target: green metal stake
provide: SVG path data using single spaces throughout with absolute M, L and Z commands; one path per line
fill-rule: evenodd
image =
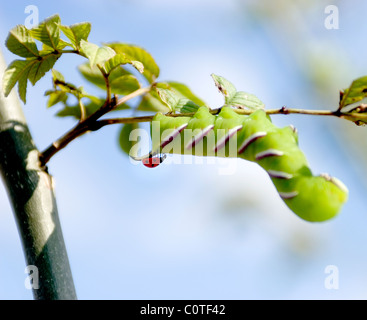
M 27 265 L 32 272 L 29 277 L 34 279 L 31 284 L 34 298 L 46 300 L 71 300 L 76 299 L 76 294 L 57 210 L 56 202 L 52 186 L 52 179 L 44 169 L 40 167 L 37 150 L 31 136 L 16 93 L 13 91 L 6 99 L 1 91 L 0 96 L 0 171 L 12 206 L 22 243 Z M 6 66 L 4 59 L 0 51 L 0 85 L 2 89 L 2 76 Z

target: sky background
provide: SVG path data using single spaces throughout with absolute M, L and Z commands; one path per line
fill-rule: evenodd
M 118 148 L 118 127 L 110 126 L 95 133 L 88 134 L 73 142 L 49 162 L 49 170 L 55 179 L 58 208 L 77 293 L 80 299 L 367 299 L 366 204 L 366 171 L 364 166 L 366 129 L 341 120 L 295 115 L 277 115 L 272 118 L 279 127 L 291 124 L 298 128 L 301 148 L 305 153 L 315 174 L 328 172 L 343 181 L 350 190 L 349 200 L 338 217 L 325 223 L 307 223 L 293 214 L 280 199 L 267 174 L 256 164 L 241 160 L 199 164 L 173 164 L 167 161 L 154 170 L 133 164 Z M 160 79 L 183 82 L 212 107 L 220 107 L 223 101 L 210 76 L 214 73 L 225 77 L 235 84 L 238 89 L 256 94 L 268 108 L 278 108 L 284 105 L 297 108 L 336 109 L 340 89 L 348 87 L 353 79 L 367 74 L 365 30 L 367 3 L 363 1 L 276 1 L 205 0 L 171 1 L 165 0 L 29 2 L 20 0 L 0 4 L 0 44 L 8 64 L 15 58 L 4 46 L 8 31 L 18 24 L 24 24 L 26 18 L 25 7 L 32 4 L 38 7 L 40 21 L 56 13 L 66 25 L 84 21 L 93 23 L 89 41 L 96 43 L 118 41 L 137 44 L 150 52 L 160 67 Z M 5 189 L 0 186 L 0 299 L 32 299 L 32 293 L 24 287 L 25 263 L 20 241 Z M 36 145 L 42 150 L 75 124 L 73 120 L 54 117 L 59 105 L 46 110 L 45 91 L 51 87 L 51 78 L 49 74 L 33 87 L 29 85 L 24 111 Z M 55 68 L 63 73 L 67 81 L 83 86 L 92 93 L 104 94 L 86 83 L 77 72 L 77 65 L 84 62 L 80 57 L 67 56 L 56 63 Z M 339 30 L 325 29 L 325 6 L 335 4 L 339 10 Z M 326 269 L 331 264 L 339 269 L 339 287 L 336 291 L 325 288 Z M 228 168 L 233 174 L 223 174 Z

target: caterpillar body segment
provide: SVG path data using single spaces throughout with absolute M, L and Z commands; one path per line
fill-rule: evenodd
M 304 153 L 298 148 L 298 135 L 296 130 L 291 126 L 279 128 L 272 123 L 270 117 L 262 110 L 258 110 L 248 116 L 238 114 L 229 107 L 223 107 L 218 115 L 212 115 L 207 107 L 200 107 L 193 117 L 173 117 L 165 116 L 159 113 L 154 118 L 152 124 L 152 137 L 160 137 L 160 139 L 153 139 L 153 149 L 157 153 L 171 153 L 204 156 L 237 157 L 258 163 L 268 173 L 280 196 L 290 209 L 305 221 L 322 221 L 327 220 L 337 215 L 348 196 L 348 190 L 340 181 L 327 175 L 313 176 Z M 159 126 L 154 125 L 154 121 L 158 121 Z

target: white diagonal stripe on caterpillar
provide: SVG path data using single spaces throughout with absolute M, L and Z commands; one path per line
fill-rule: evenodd
M 292 174 L 280 171 L 271 170 L 267 170 L 267 174 L 268 173 L 270 177 L 274 178 L 285 179 L 290 179 L 294 176 Z
M 186 123 L 177 128 L 170 134 L 161 142 L 161 148 L 163 148 L 173 141 L 174 138 L 178 136 L 181 132 L 183 130 L 187 127 L 188 124 Z
M 348 188 L 338 179 L 334 177 L 333 177 L 326 173 L 323 173 L 319 175 L 324 178 L 326 180 L 331 182 L 335 185 L 340 189 L 345 192 L 348 193 Z
M 257 161 L 267 157 L 277 156 L 281 156 L 285 153 L 279 150 L 273 149 L 267 149 L 267 150 L 260 152 L 254 156 Z
M 279 192 L 280 197 L 283 199 L 291 199 L 295 197 L 299 194 L 298 191 L 294 191 L 290 192 Z
M 243 153 L 249 145 L 258 139 L 266 136 L 267 134 L 266 132 L 260 131 L 253 134 L 245 140 L 239 148 L 238 151 L 239 154 Z
M 213 151 L 216 152 L 224 147 L 225 145 L 233 135 L 237 133 L 237 131 L 241 130 L 243 127 L 244 126 L 240 125 L 229 130 L 227 134 L 222 138 L 220 139 L 214 148 Z
M 192 148 L 206 136 L 214 127 L 213 123 L 205 128 L 199 133 L 193 137 L 191 141 L 185 146 L 186 149 L 190 149 Z
M 298 132 L 297 128 L 293 125 L 292 124 L 290 125 L 289 126 L 294 133 L 298 134 Z

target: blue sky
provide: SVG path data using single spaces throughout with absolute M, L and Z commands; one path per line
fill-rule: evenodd
M 118 127 L 109 127 L 73 142 L 50 161 L 49 168 L 55 179 L 58 207 L 77 292 L 79 299 L 366 299 L 367 261 L 364 251 L 366 217 L 364 172 L 338 135 L 338 120 L 313 118 L 304 116 L 274 116 L 273 121 L 280 126 L 292 123 L 299 129 L 301 145 L 315 173 L 327 171 L 344 181 L 350 191 L 350 198 L 339 217 L 327 223 L 313 224 L 301 220 L 286 208 L 264 171 L 255 164 L 240 160 L 225 163 L 186 165 L 163 164 L 154 170 L 131 164 L 128 158 L 117 149 Z M 0 31 L 1 47 L 8 62 L 15 58 L 5 48 L 4 43 L 8 30 L 25 20 L 24 8 L 30 4 L 38 6 L 41 20 L 55 13 L 59 14 L 64 25 L 88 20 L 92 23 L 91 42 L 98 43 L 112 41 L 134 43 L 147 49 L 155 58 L 161 69 L 160 80 L 182 81 L 211 106 L 219 107 L 223 101 L 210 76 L 215 73 L 226 77 L 242 90 L 257 94 L 270 109 L 285 105 L 302 108 L 333 109 L 337 102 L 339 89 L 346 87 L 355 78 L 366 74 L 364 30 L 362 15 L 367 3 L 355 0 L 339 6 L 340 29 L 331 31 L 324 28 L 326 2 L 320 2 L 311 10 L 304 13 L 301 26 L 291 27 L 294 17 L 284 16 L 282 20 L 289 30 L 255 18 L 250 12 L 251 1 L 111 1 L 98 1 L 29 2 L 3 3 L 0 12 Z M 0 299 L 32 299 L 32 293 L 24 287 L 25 265 L 20 242 L 5 190 L 0 187 Z M 34 87 L 29 86 L 28 101 L 24 111 L 37 146 L 42 150 L 75 123 L 70 119 L 59 119 L 53 116 L 60 107 L 46 109 L 44 93 L 51 85 L 50 77 L 45 77 Z M 327 64 L 329 76 L 323 80 L 333 92 L 327 99 L 317 92 L 315 84 L 306 77 L 309 62 Z M 68 57 L 57 62 L 55 68 L 63 72 L 67 80 L 85 87 L 95 93 L 100 92 L 85 83 L 75 70 L 81 58 Z M 324 288 L 325 269 L 330 264 L 339 268 L 339 290 L 328 290 Z M 231 175 L 220 174 L 220 168 L 235 167 L 235 173 Z M 272 1 L 257 1 L 267 7 Z

